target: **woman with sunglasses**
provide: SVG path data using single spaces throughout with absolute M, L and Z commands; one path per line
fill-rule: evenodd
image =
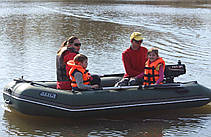
M 125 50 L 122 54 L 122 60 L 124 65 L 125 71 L 126 72 L 122 80 L 115 85 L 118 86 L 124 86 L 137 84 L 138 83 L 134 83 L 134 78 L 141 73 L 145 71 L 144 70 L 145 63 L 147 60 L 147 50 L 145 47 L 141 46 L 142 42 L 143 42 L 143 38 L 141 33 L 139 32 L 133 32 L 130 37 L 130 40 L 131 44 L 129 48 Z
M 57 53 L 56 61 L 57 77 L 57 89 L 71 90 L 72 89 L 71 84 L 71 82 L 69 78 L 69 72 L 70 68 L 67 64 L 67 63 L 69 60 L 73 60 L 75 56 L 79 53 L 81 45 L 81 44 L 78 38 L 74 36 L 71 36 L 70 38 L 62 43 Z

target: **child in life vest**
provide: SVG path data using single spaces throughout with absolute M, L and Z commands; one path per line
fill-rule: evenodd
M 75 92 L 75 90 L 80 91 L 90 89 L 95 89 L 99 88 L 100 85 L 99 84 L 95 84 L 91 85 L 92 83 L 92 78 L 86 69 L 88 64 L 88 59 L 85 55 L 81 54 L 77 54 L 74 58 L 73 60 L 68 61 L 68 63 L 67 63 L 71 68 L 69 72 L 69 75 L 72 82 L 71 83 L 72 88 Z M 100 82 L 100 77 L 98 81 Z
M 158 84 L 162 84 L 162 82 L 164 78 L 165 62 L 160 56 L 159 58 L 158 49 L 154 48 L 152 48 L 148 50 L 148 59 L 146 63 L 145 64 L 144 73 L 139 74 L 139 75 L 135 77 L 139 79 L 142 78 L 144 78 L 144 83 L 142 84 L 147 85 Z

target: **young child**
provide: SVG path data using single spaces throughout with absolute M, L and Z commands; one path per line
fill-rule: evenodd
M 143 73 L 138 75 L 138 76 L 135 77 L 140 79 L 140 78 L 144 77 L 144 83 L 142 84 L 147 85 L 158 84 L 162 84 L 162 82 L 164 78 L 165 62 L 160 56 L 159 58 L 158 49 L 154 48 L 150 48 L 152 49 L 148 50 L 148 59 L 146 63 L 145 64 L 144 75 Z
M 91 85 L 91 77 L 86 69 L 88 64 L 88 59 L 85 55 L 81 54 L 77 54 L 74 58 L 73 60 L 68 61 L 67 65 L 71 67 L 71 68 L 69 72 L 70 79 L 72 80 L 71 85 L 73 90 L 76 91 L 74 90 L 80 91 L 88 89 L 95 89 L 99 88 L 100 85 L 99 84 L 95 84 Z

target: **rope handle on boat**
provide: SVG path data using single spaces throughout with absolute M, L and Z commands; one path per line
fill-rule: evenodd
M 178 88 L 182 87 L 181 84 L 182 83 L 169 83 L 165 84 L 161 84 L 149 85 L 142 85 L 142 88 L 145 89 L 155 89 L 153 88 L 159 89 L 172 88 Z
M 4 103 L 8 104 L 12 104 L 11 100 L 8 99 L 4 101 L 6 102 Z

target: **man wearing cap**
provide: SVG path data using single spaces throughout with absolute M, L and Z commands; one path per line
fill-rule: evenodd
M 141 46 L 142 42 L 143 42 L 143 38 L 141 33 L 137 32 L 133 32 L 130 37 L 131 45 L 131 46 L 122 53 L 122 59 L 124 66 L 125 70 L 126 74 L 125 72 L 123 79 L 115 86 L 124 86 L 128 85 L 128 81 L 130 84 L 130 80 L 134 79 L 135 77 L 144 71 L 145 62 L 147 61 L 147 50 L 146 48 Z

